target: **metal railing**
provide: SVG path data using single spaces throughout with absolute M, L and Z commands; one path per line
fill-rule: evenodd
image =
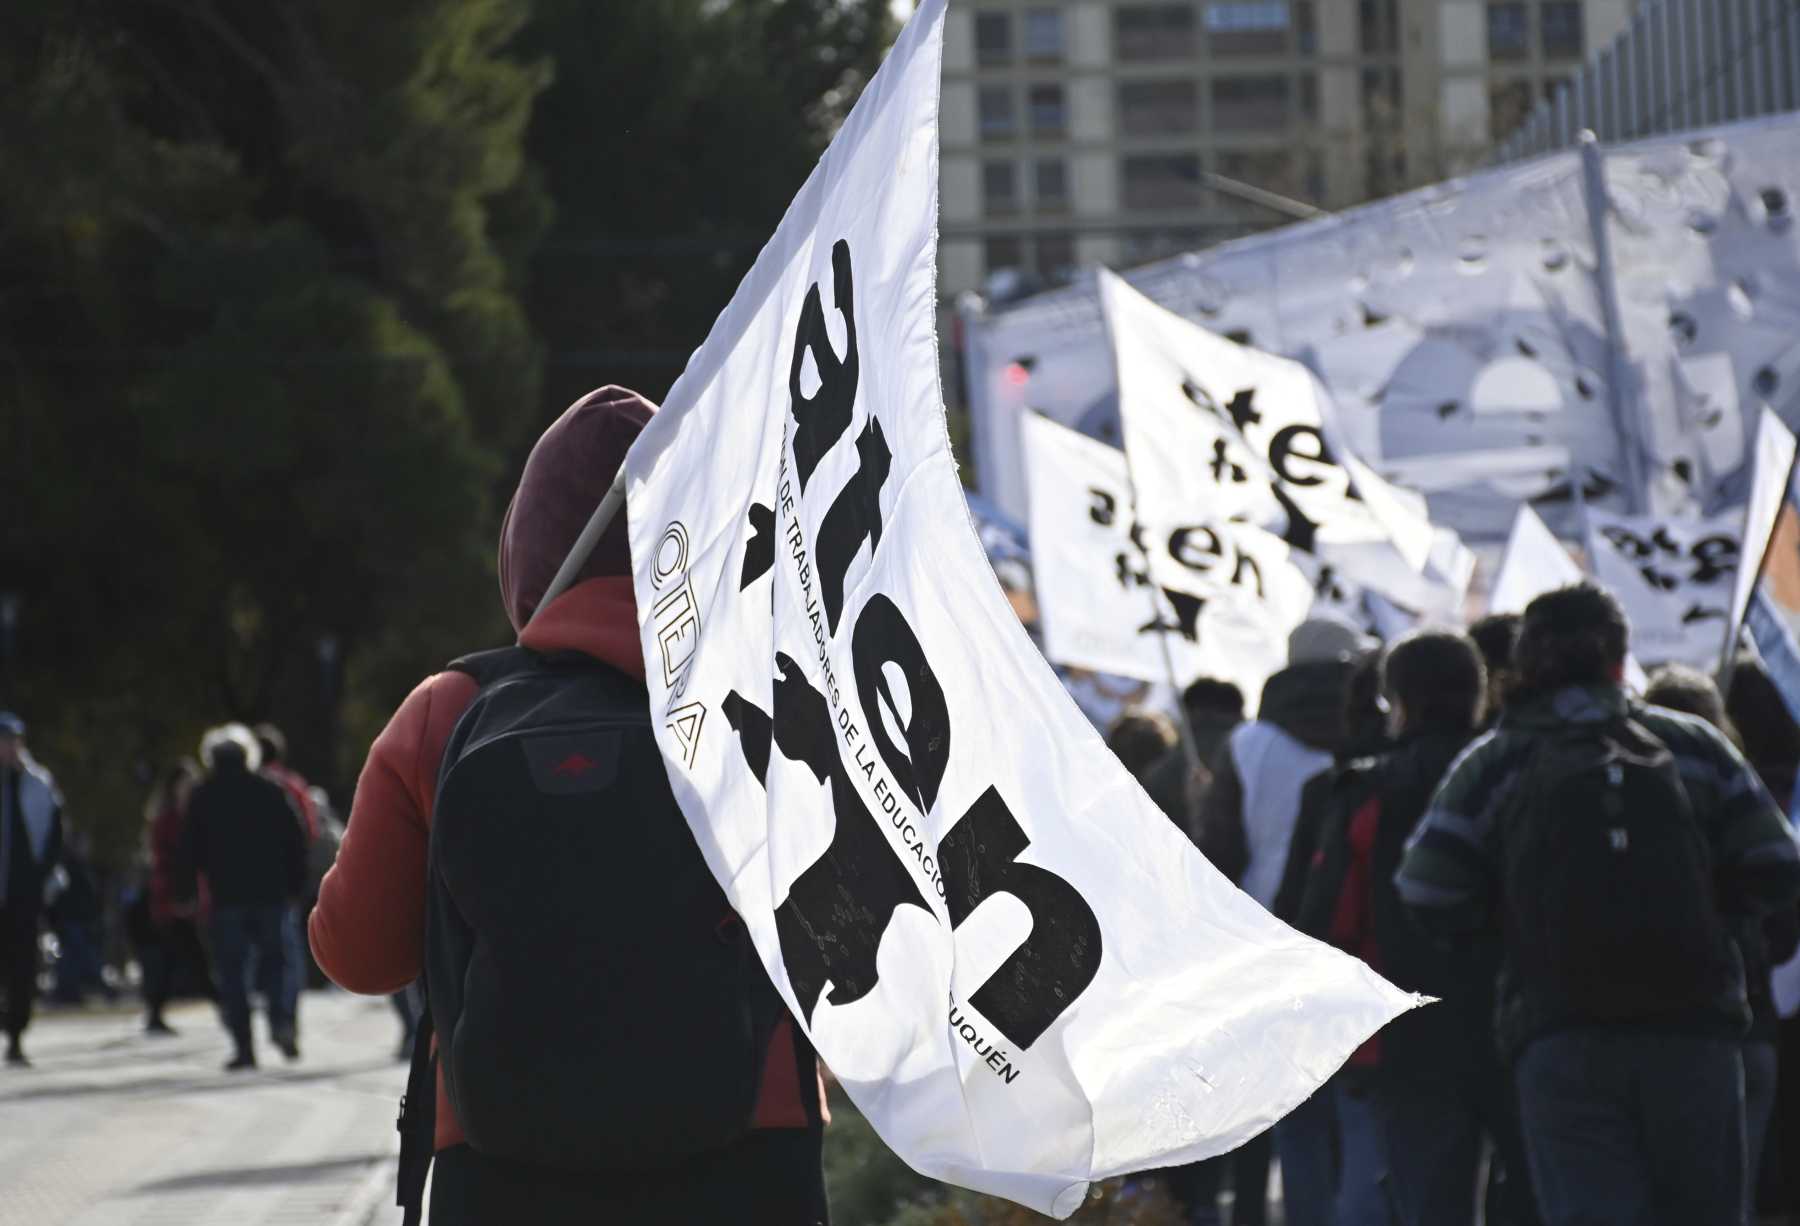
M 1492 154 L 1493 163 L 1506 163 L 1574 146 L 1583 129 L 1609 144 L 1800 109 L 1800 0 L 1651 0 L 1643 5 L 1628 29 L 1539 106 Z

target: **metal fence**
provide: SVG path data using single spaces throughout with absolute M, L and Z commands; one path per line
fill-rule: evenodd
M 1800 0 L 1652 0 L 1642 5 L 1630 28 L 1538 107 L 1492 156 L 1495 163 L 1509 162 L 1572 146 L 1582 130 L 1589 129 L 1608 144 L 1800 109 Z

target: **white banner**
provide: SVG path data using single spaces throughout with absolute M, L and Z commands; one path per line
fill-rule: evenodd
M 676 797 L 792 1014 L 886 1142 L 921 1172 L 1067 1217 L 1096 1178 L 1221 1154 L 1257 1134 L 1311 1094 L 1377 1028 L 1415 1003 L 1363 965 L 1285 928 L 1213 870 L 1135 784 L 1069 700 L 999 592 L 966 513 L 940 401 L 936 332 L 937 111 L 944 0 L 924 2 L 628 460 L 629 521 L 652 717 Z
M 1236 344 L 1166 310 L 1108 271 L 1100 270 L 1100 297 L 1115 357 L 1121 428 L 1135 486 L 1140 519 L 1151 532 L 1191 516 L 1198 505 L 1220 519 L 1243 519 L 1278 533 L 1289 546 L 1330 565 L 1349 579 L 1423 612 L 1452 603 L 1449 589 L 1423 575 L 1437 538 L 1421 502 L 1390 487 L 1329 437 L 1320 405 L 1322 390 L 1313 374 L 1297 363 Z
M 1741 511 L 1707 520 L 1611 514 L 1589 509 L 1589 552 L 1595 577 L 1619 598 L 1630 620 L 1633 654 L 1649 666 L 1673 661 L 1708 670 L 1717 664 L 1730 616 L 1743 524 Z
M 1764 408 L 1758 423 L 1751 490 L 1745 511 L 1742 537 L 1744 557 L 1735 577 L 1728 627 L 1721 643 L 1719 669 L 1723 672 L 1736 647 L 1737 631 L 1743 621 L 1761 569 L 1761 565 L 1785 498 L 1796 455 L 1796 437 L 1773 411 Z
M 1046 656 L 1058 664 L 1185 686 L 1202 674 L 1236 682 L 1253 707 L 1267 677 L 1286 664 L 1286 635 L 1306 617 L 1313 602 L 1313 583 L 1289 560 L 1289 550 L 1278 538 L 1248 525 L 1205 522 L 1204 516 L 1155 532 L 1135 523 L 1126 460 L 1121 451 L 1034 414 L 1024 421 L 1033 568 Z
M 1521 505 L 1516 515 L 1502 560 L 1489 596 L 1488 612 L 1493 614 L 1522 613 L 1533 598 L 1546 592 L 1581 581 L 1586 577 L 1580 566 L 1550 531 L 1529 504 Z

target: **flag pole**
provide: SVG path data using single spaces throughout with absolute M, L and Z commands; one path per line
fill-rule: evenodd
M 607 490 L 574 543 L 533 612 L 532 619 L 570 587 L 624 503 L 626 488 L 626 465 L 622 462 Z

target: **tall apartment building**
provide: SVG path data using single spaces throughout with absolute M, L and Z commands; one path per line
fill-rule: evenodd
M 964 0 L 950 7 L 946 32 L 942 119 L 940 292 L 947 297 L 984 286 L 990 274 L 1010 269 L 1051 284 L 1085 263 L 1126 266 L 1288 221 L 1276 208 L 1216 190 L 1207 177 L 1215 174 L 1330 211 L 1472 168 L 1542 99 L 1627 24 L 1636 0 Z

